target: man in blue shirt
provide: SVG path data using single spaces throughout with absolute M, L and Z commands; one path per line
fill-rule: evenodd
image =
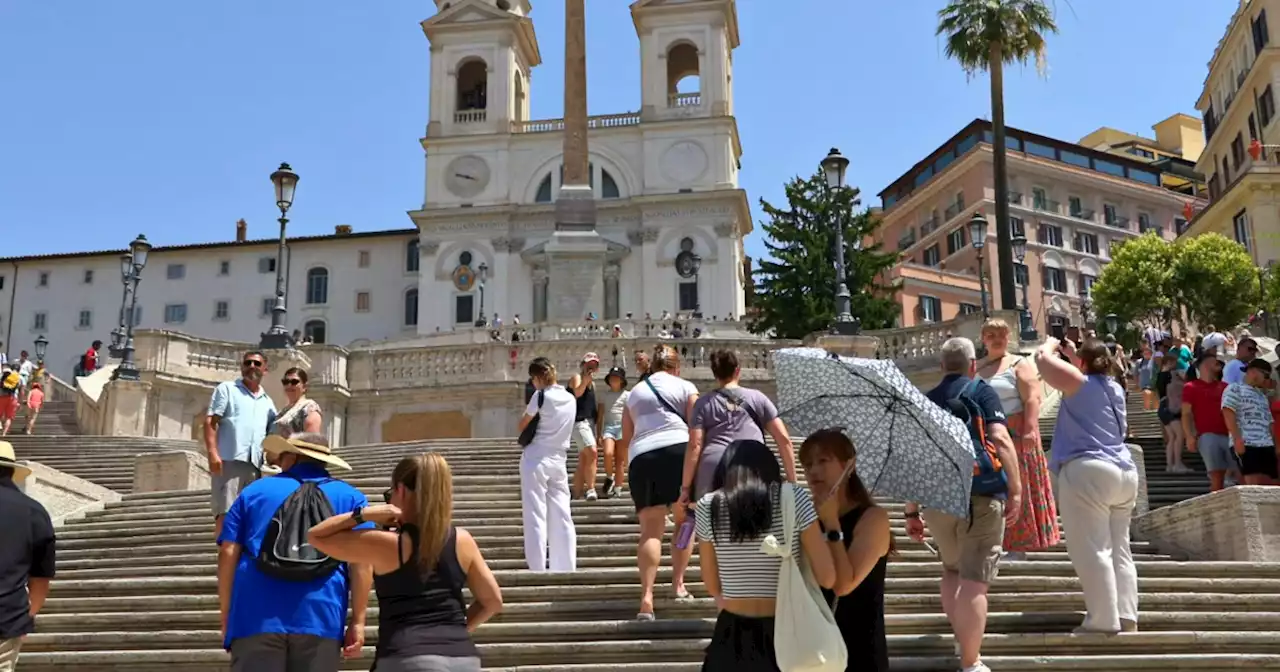
M 329 575 L 309 581 L 293 581 L 271 577 L 258 569 L 257 560 L 268 527 L 280 506 L 306 481 L 317 482 L 336 514 L 357 512 L 368 504 L 366 497 L 350 484 L 329 477 L 328 466 L 350 470 L 345 461 L 331 453 L 324 435 L 303 432 L 286 439 L 272 434 L 263 443 L 263 449 L 283 473 L 252 482 L 228 509 L 219 538 L 218 589 L 225 647 L 232 654 L 231 672 L 336 672 L 343 657 L 359 656 L 364 643 L 364 631 L 373 571 L 370 565 L 341 565 Z M 349 596 L 352 615 L 343 637 Z M 370 529 L 374 525 L 365 522 L 354 529 Z
M 1007 518 L 1011 523 L 1021 509 L 1021 486 L 1017 454 L 1006 425 L 1006 418 L 997 392 L 984 381 L 978 380 L 970 390 L 969 397 L 981 408 L 987 439 L 995 446 L 1008 482 L 1007 493 L 994 496 L 972 495 L 968 520 L 933 509 L 925 511 L 923 521 L 917 503 L 906 504 L 906 530 L 912 538 L 923 542 L 926 524 L 932 533 L 944 570 L 941 586 L 942 605 L 951 625 L 959 651 L 963 672 L 991 672 L 979 659 L 987 616 L 987 594 L 989 583 L 996 577 Z M 971 340 L 957 337 L 946 340 L 941 349 L 943 380 L 925 395 L 944 409 L 972 383 L 977 371 L 975 347 Z
M 215 522 L 215 538 L 219 537 L 224 516 L 242 489 L 259 478 L 263 460 L 262 443 L 276 417 L 275 405 L 260 384 L 267 370 L 267 358 L 262 352 L 252 351 L 242 357 L 241 379 L 219 383 L 212 395 L 204 428 L 204 439 L 211 478 L 211 504 Z

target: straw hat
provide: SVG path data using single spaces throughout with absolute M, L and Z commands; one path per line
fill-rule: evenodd
M 266 437 L 263 441 L 262 446 L 265 453 L 276 456 L 286 453 L 293 453 L 305 456 L 345 470 L 351 470 L 350 466 L 345 461 L 333 454 L 328 446 L 307 442 L 294 438 L 286 439 L 278 435 L 273 434 Z
M 6 467 L 14 469 L 13 480 L 16 482 L 24 481 L 27 476 L 31 474 L 31 469 L 17 462 L 12 444 L 5 441 L 0 441 L 0 467 Z

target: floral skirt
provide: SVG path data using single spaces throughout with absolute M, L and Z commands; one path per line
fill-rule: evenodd
M 1018 456 L 1022 488 L 1021 512 L 1015 523 L 1006 527 L 1003 546 L 1006 551 L 1022 552 L 1043 550 L 1060 543 L 1061 535 L 1057 520 L 1057 512 L 1046 457 L 1038 441 L 1033 444 L 1022 440 L 1020 431 L 1013 438 Z

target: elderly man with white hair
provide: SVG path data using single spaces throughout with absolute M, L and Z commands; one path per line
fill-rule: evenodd
M 998 393 L 983 380 L 976 378 L 977 365 L 975 346 L 970 339 L 957 337 L 946 340 L 941 349 L 943 380 L 925 396 L 939 405 L 965 417 L 976 449 L 984 449 L 980 435 L 996 449 L 998 462 L 1002 467 L 1004 478 L 992 478 L 990 469 L 980 478 L 976 469 L 969 517 L 965 518 L 934 510 L 921 511 L 916 503 L 906 504 L 907 533 L 914 539 L 923 541 L 926 523 L 934 538 L 944 570 L 941 586 L 942 605 L 953 630 L 963 672 L 991 672 L 979 657 L 986 624 L 988 586 L 996 576 L 1007 522 L 1013 522 L 1021 508 L 1021 484 L 1015 447 L 1006 425 L 1006 419 Z

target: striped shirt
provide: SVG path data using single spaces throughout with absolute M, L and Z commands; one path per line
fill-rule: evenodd
M 719 507 L 715 530 L 719 534 L 714 536 L 711 515 L 713 500 L 720 495 L 719 490 L 705 494 L 698 502 L 695 515 L 696 533 L 699 539 L 713 545 L 718 566 L 723 597 L 732 599 L 753 598 L 776 598 L 778 580 L 781 567 L 781 559 L 764 553 L 760 547 L 765 535 L 753 540 L 734 542 L 730 539 L 728 509 L 723 502 Z M 806 488 L 795 487 L 796 525 L 794 538 L 789 542 L 793 554 L 800 554 L 800 532 L 817 522 L 818 516 L 809 492 Z M 780 539 L 784 536 L 781 505 L 779 498 L 780 486 L 771 486 L 772 497 L 772 524 L 768 534 Z

